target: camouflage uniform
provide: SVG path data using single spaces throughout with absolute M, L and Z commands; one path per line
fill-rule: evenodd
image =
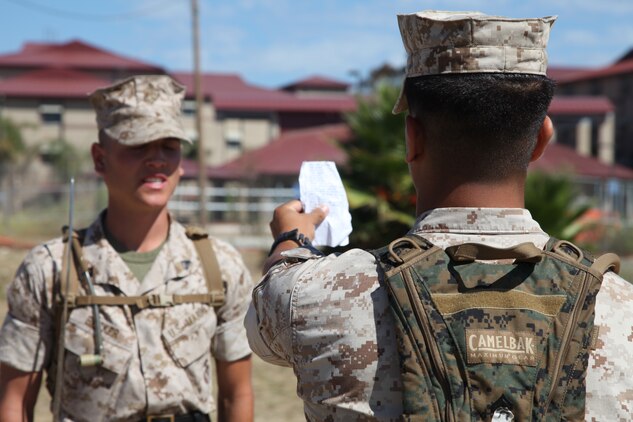
M 234 361 L 250 354 L 243 324 L 252 282 L 239 254 L 226 243 L 213 238 L 213 248 L 221 265 L 222 278 L 227 283 L 226 303 L 215 312 L 211 305 L 190 303 L 169 307 L 147 308 L 139 311 L 127 306 L 100 306 L 103 341 L 103 366 L 81 368 L 78 363 L 78 355 L 94 352 L 93 316 L 91 307 L 76 308 L 70 312 L 65 339 L 66 355 L 64 369 L 62 408 L 67 421 L 139 421 L 144 415 L 173 413 L 179 414 L 197 411 L 210 414 L 215 408 L 212 391 L 212 356 L 221 361 Z M 49 368 L 55 346 L 52 292 L 55 284 L 59 285 L 64 245 L 60 239 L 54 239 L 33 249 L 24 260 L 7 292 L 9 311 L 0 333 L 0 361 L 21 371 L 30 372 Z M 168 238 L 144 280 L 137 280 L 104 236 L 100 217 L 87 230 L 83 251 L 91 269 L 97 295 L 111 295 L 194 294 L 207 292 L 207 286 L 198 256 L 182 225 L 172 220 Z
M 317 257 L 304 248 L 283 252 L 285 260 L 271 269 L 255 289 L 246 322 L 249 339 L 253 351 L 268 362 L 293 367 L 298 380 L 297 392 L 304 402 L 306 418 L 313 421 L 397 420 L 402 411 L 399 360 L 387 292 L 379 283 L 377 264 L 372 254 L 355 248 L 338 256 Z M 633 416 L 633 380 L 626 373 L 633 355 L 633 286 L 613 273 L 607 273 L 597 298 L 595 323 L 600 326 L 597 348 L 591 354 L 587 379 L 586 420 L 631 420 Z M 468 242 L 482 243 L 497 247 L 508 247 L 524 242 L 532 242 L 542 248 L 549 238 L 525 209 L 507 209 L 447 208 L 433 210 L 421 215 L 411 231 L 442 247 Z

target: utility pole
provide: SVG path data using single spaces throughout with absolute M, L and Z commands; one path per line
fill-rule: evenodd
M 203 101 L 200 70 L 200 61 L 199 54 L 200 50 L 199 39 L 199 23 L 198 0 L 191 0 L 193 40 L 194 76 L 194 86 L 196 106 L 196 125 L 198 148 L 198 170 L 199 200 L 199 224 L 204 228 L 207 222 L 206 201 L 206 186 L 207 182 L 206 175 L 206 166 L 205 147 L 203 133 L 202 117 Z

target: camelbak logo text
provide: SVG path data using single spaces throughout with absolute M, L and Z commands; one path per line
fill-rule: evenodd
M 529 332 L 517 332 L 493 330 L 489 329 L 485 330 L 466 329 L 466 338 L 467 358 L 468 364 L 485 363 L 500 363 L 531 366 L 536 366 L 536 342 L 534 334 Z

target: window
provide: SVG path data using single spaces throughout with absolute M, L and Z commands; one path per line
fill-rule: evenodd
M 59 104 L 42 104 L 39 108 L 40 117 L 43 123 L 61 123 L 63 114 L 63 106 Z
M 182 103 L 182 112 L 184 116 L 194 116 L 196 112 L 196 101 L 194 100 L 184 100 Z
M 240 132 L 234 130 L 230 130 L 225 133 L 225 142 L 228 149 L 241 149 L 242 147 L 242 136 Z

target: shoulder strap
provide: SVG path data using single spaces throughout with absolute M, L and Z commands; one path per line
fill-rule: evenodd
M 69 300 L 71 301 L 77 296 L 79 289 L 79 279 L 77 269 L 78 265 L 83 270 L 84 265 L 82 261 L 82 246 L 85 233 L 85 229 L 72 232 L 72 251 L 73 253 L 71 258 L 73 265 L 68 266 L 68 261 L 66 258 L 69 245 L 69 239 L 68 226 L 62 227 L 64 247 L 62 257 L 62 268 L 60 280 L 60 296 L 64 296 L 65 287 L 64 283 L 69 275 L 69 286 L 68 292 Z
M 78 295 L 80 282 L 78 268 L 80 272 L 88 271 L 83 260 L 82 246 L 85 230 L 74 232 L 72 236 L 73 265 L 68 268 L 67 259 L 62 259 L 62 266 L 61 279 L 63 284 L 69 271 L 70 281 L 69 292 L 67 300 L 70 309 L 79 306 L 102 305 L 134 305 L 141 309 L 149 307 L 160 307 L 171 306 L 184 303 L 205 303 L 217 308 L 223 305 L 225 301 L 225 292 L 217 258 L 206 233 L 201 229 L 194 227 L 188 227 L 186 233 L 188 238 L 192 240 L 202 264 L 208 291 L 206 294 L 172 295 L 120 296 L 108 296 Z M 69 235 L 68 228 L 63 228 L 64 251 L 63 258 L 67 252 Z M 60 285 L 60 297 L 64 296 L 65 286 Z
M 577 261 L 586 265 L 596 272 L 601 275 L 609 271 L 619 273 L 620 269 L 620 260 L 619 256 L 613 253 L 606 253 L 596 258 L 589 253 L 581 249 L 571 242 L 565 240 L 561 240 L 551 237 L 545 246 L 545 250 L 551 251 L 558 254 Z
M 214 308 L 224 305 L 225 295 L 225 290 L 217 257 L 212 247 L 211 242 L 206 231 L 196 226 L 186 226 L 186 235 L 193 243 L 200 260 L 202 264 L 209 294 L 210 294 L 216 299 L 213 304 Z
M 594 263 L 592 264 L 591 268 L 603 274 L 610 270 L 617 274 L 620 270 L 620 260 L 619 256 L 613 253 L 607 253 L 602 255 L 595 259 Z

